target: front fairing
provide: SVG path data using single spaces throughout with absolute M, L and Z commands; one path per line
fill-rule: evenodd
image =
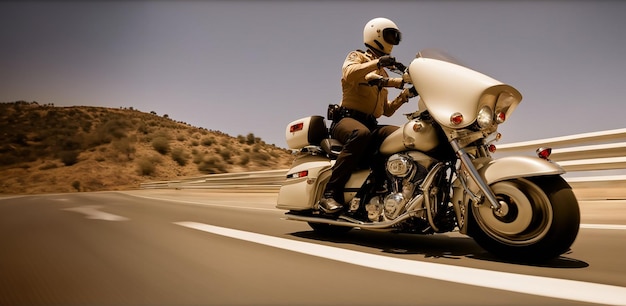
M 437 122 L 445 128 L 459 129 L 468 127 L 476 121 L 479 110 L 484 106 L 489 106 L 495 113 L 502 112 L 508 117 L 520 102 L 522 98 L 521 94 L 513 87 L 474 70 L 467 68 L 451 57 L 441 52 L 433 52 L 429 50 L 418 53 L 418 57 L 411 62 L 408 71 L 412 82 L 420 95 L 420 102 Z M 463 121 L 458 124 L 453 124 L 450 119 L 452 115 L 459 113 L 463 116 Z

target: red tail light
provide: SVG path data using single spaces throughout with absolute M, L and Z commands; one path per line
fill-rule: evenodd
M 309 176 L 308 175 L 308 170 L 304 170 L 299 172 L 293 173 L 287 175 L 287 179 L 300 178 Z
M 538 157 L 543 159 L 548 160 L 551 154 L 552 149 L 551 148 L 547 148 L 541 147 L 542 148 L 538 148 L 536 151 Z
M 290 133 L 292 133 L 303 130 L 304 124 L 303 122 L 300 122 L 290 126 Z

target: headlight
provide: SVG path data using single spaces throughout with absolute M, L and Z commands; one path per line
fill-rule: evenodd
M 477 117 L 477 122 L 480 127 L 483 128 L 489 127 L 493 122 L 493 113 L 492 109 L 488 106 L 483 106 L 480 110 Z

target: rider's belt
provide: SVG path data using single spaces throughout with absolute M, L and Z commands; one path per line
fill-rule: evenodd
M 337 118 L 336 122 L 346 117 L 354 119 L 360 122 L 369 127 L 369 126 L 373 125 L 377 125 L 377 121 L 376 117 L 370 114 L 367 114 L 356 110 L 350 109 L 343 107 L 339 107 L 339 118 Z

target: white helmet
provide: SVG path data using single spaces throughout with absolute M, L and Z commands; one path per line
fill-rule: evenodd
M 363 36 L 364 34 L 364 42 L 367 47 L 373 50 L 387 55 L 391 53 L 394 45 L 398 45 L 401 39 L 401 34 L 398 28 L 394 22 L 386 18 L 374 18 L 365 25 Z

